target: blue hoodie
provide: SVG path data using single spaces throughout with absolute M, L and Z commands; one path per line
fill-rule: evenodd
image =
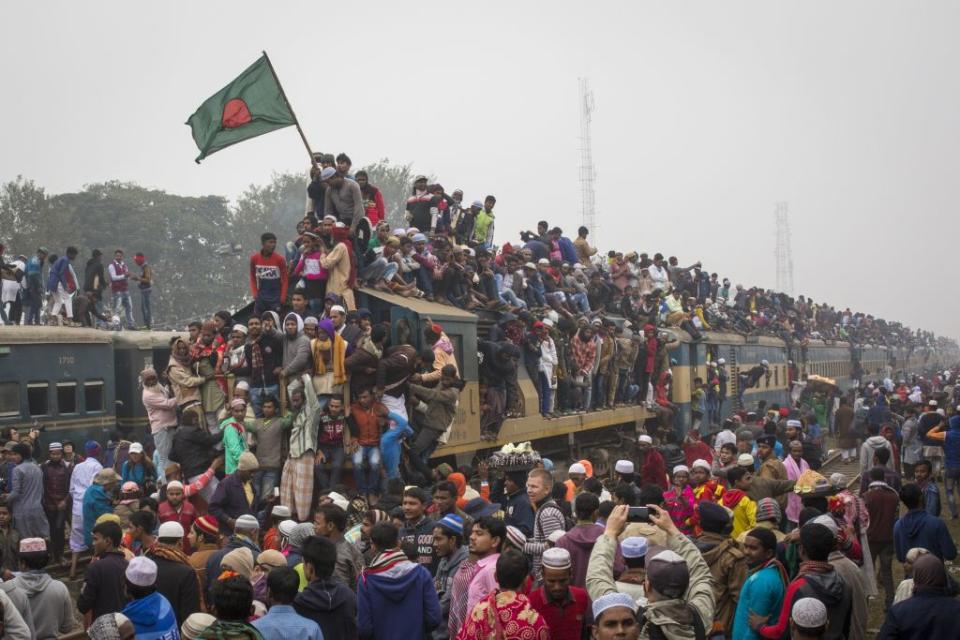
M 143 598 L 130 602 L 121 612 L 130 619 L 134 626 L 137 640 L 180 640 L 179 630 L 174 612 L 168 600 L 157 591 Z
M 82 509 L 84 529 L 84 542 L 87 548 L 92 547 L 92 530 L 98 517 L 107 513 L 113 513 L 113 506 L 110 498 L 107 494 L 102 485 L 95 484 L 88 487 L 84 495 Z
M 358 580 L 357 589 L 358 626 L 360 639 L 393 640 L 412 640 L 425 637 L 442 622 L 439 600 L 430 573 L 425 568 L 408 560 L 403 560 L 382 571 L 366 570 Z
M 913 547 L 923 547 L 942 560 L 954 560 L 957 555 L 957 550 L 944 521 L 931 515 L 921 508 L 912 510 L 896 522 L 894 526 L 894 539 L 897 558 L 901 562 L 905 562 L 907 552 Z

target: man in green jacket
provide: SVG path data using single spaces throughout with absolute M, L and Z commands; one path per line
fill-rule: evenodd
M 678 530 L 667 512 L 654 505 L 648 505 L 650 522 L 665 532 L 667 539 L 666 547 L 653 547 L 646 552 L 646 579 L 644 583 L 647 605 L 638 611 L 641 627 L 640 638 L 646 640 L 651 637 L 651 628 L 655 626 L 669 640 L 693 640 L 709 631 L 712 624 L 715 604 L 709 568 L 694 544 Z M 618 591 L 612 578 L 612 564 L 604 571 L 595 560 L 596 548 L 588 569 L 588 586 L 593 582 L 594 588 L 589 590 L 592 598 Z M 597 540 L 596 546 L 616 544 L 618 534 L 626 525 L 629 508 L 625 504 L 615 507 L 608 519 L 604 535 Z M 597 589 L 597 573 L 609 571 L 609 582 Z

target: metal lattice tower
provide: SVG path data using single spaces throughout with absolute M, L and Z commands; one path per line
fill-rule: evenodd
M 599 242 L 596 227 L 596 200 L 595 187 L 596 173 L 592 157 L 591 124 L 591 115 L 594 109 L 594 103 L 593 94 L 586 78 L 579 78 L 579 100 L 581 109 L 580 124 L 580 172 L 581 194 L 581 209 L 582 223 L 589 231 L 590 242 L 593 246 L 597 246 Z
M 778 202 L 775 209 L 776 231 L 776 246 L 775 250 L 776 268 L 776 285 L 778 291 L 792 295 L 794 286 L 792 253 L 791 244 L 791 234 L 789 221 L 788 206 L 787 202 Z

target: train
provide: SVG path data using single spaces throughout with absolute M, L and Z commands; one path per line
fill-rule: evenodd
M 0 430 L 40 428 L 42 443 L 68 439 L 78 444 L 91 438 L 102 441 L 140 437 L 149 431 L 137 373 L 149 365 L 161 371 L 167 366 L 172 338 L 185 332 L 162 331 L 120 332 L 58 327 L 0 326 Z M 440 323 L 453 345 L 465 384 L 448 441 L 433 456 L 463 464 L 508 442 L 530 441 L 544 454 L 575 460 L 602 447 L 613 455 L 625 444 L 635 442 L 638 427 L 655 416 L 642 405 L 626 406 L 545 420 L 539 415 L 536 390 L 523 365 L 517 368 L 523 415 L 506 419 L 495 442 L 480 439 L 481 394 L 477 340 L 486 336 L 492 318 L 437 303 L 369 289 L 358 290 L 358 304 L 370 310 L 373 322 L 390 324 L 392 343 L 408 342 L 419 349 L 425 346 L 422 329 L 429 323 Z M 760 401 L 785 405 L 790 401 L 790 383 L 809 373 L 833 378 L 842 391 L 851 388 L 858 379 L 876 379 L 954 365 L 960 355 L 929 350 L 911 351 L 880 346 L 855 346 L 848 343 L 812 340 L 801 347 L 770 336 L 750 336 L 708 331 L 697 341 L 679 329 L 663 328 L 671 340 L 672 397 L 681 431 L 691 424 L 691 394 L 695 378 L 705 378 L 709 362 L 723 359 L 729 382 L 727 401 L 721 409 L 724 415 L 736 408 L 738 375 L 766 359 L 770 371 L 757 385 L 743 392 L 744 404 L 753 406 Z M 241 321 L 245 310 L 238 310 L 236 317 Z

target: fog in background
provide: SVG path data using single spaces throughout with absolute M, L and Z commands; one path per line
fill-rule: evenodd
M 960 134 L 960 2 L 486 2 L 468 6 L 458 2 L 169 2 L 157 7 L 125 2 L 16 2 L 0 6 L 0 56 L 4 91 L 0 106 L 0 183 L 22 174 L 54 193 L 81 189 L 83 184 L 119 178 L 185 195 L 217 194 L 235 198 L 249 185 L 267 183 L 273 172 L 307 169 L 307 154 L 293 127 L 231 147 L 195 165 L 197 150 L 184 123 L 197 106 L 267 50 L 314 150 L 347 153 L 357 166 L 386 157 L 437 177 L 449 192 L 462 187 L 468 200 L 497 195 L 497 242 L 501 244 L 545 218 L 572 236 L 580 222 L 578 76 L 588 76 L 595 94 L 593 141 L 601 249 L 660 251 L 747 285 L 774 286 L 774 204 L 790 203 L 796 293 L 956 337 L 960 300 L 954 293 L 958 149 Z

